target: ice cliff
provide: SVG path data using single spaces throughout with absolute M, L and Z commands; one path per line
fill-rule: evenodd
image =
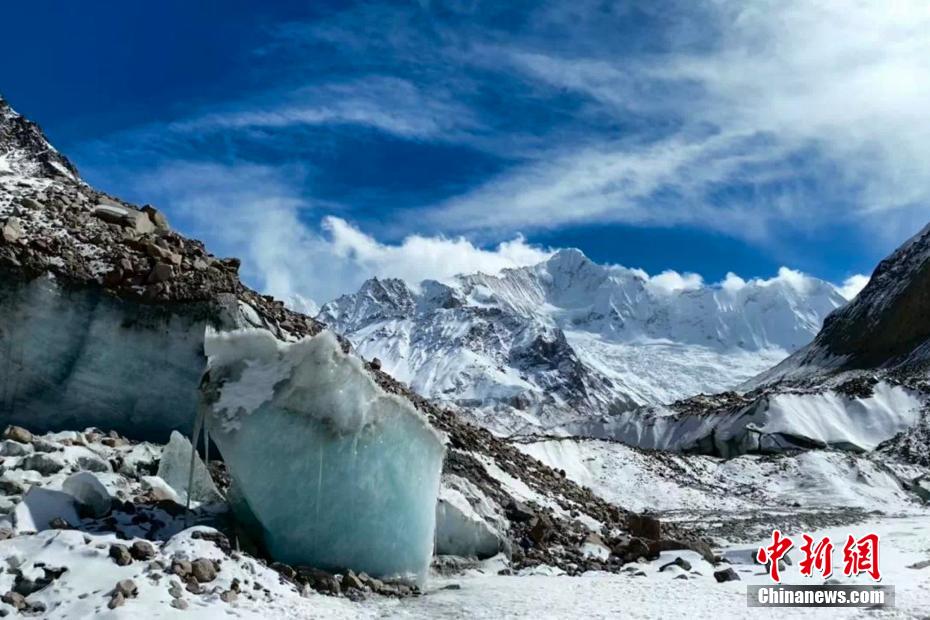
M 230 470 L 241 500 L 232 507 L 259 523 L 261 539 L 273 557 L 292 564 L 307 564 L 330 570 L 348 567 L 377 576 L 415 575 L 424 578 L 432 555 L 437 497 L 445 447 L 443 436 L 432 428 L 424 415 L 401 397 L 384 392 L 372 379 L 359 359 L 345 354 L 334 336 L 328 332 L 291 344 L 281 343 L 265 330 L 249 330 L 209 335 L 205 346 L 210 365 L 202 391 L 207 425 Z

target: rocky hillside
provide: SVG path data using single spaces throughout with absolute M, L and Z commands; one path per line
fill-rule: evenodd
M 670 402 L 695 393 L 731 389 L 811 341 L 825 316 L 846 302 L 833 285 L 786 270 L 774 279 L 745 282 L 733 276 L 720 285 L 672 285 L 637 270 L 597 265 L 577 250 L 562 250 L 538 265 L 505 271 L 499 276 L 463 275 L 445 283 L 426 281 L 414 287 L 399 280 L 368 280 L 359 291 L 326 304 L 317 318 L 347 336 L 366 359 L 378 358 L 386 370 L 425 396 L 464 409 L 483 425 L 503 434 L 530 433 L 556 428 L 574 420 L 628 410 L 640 405 Z

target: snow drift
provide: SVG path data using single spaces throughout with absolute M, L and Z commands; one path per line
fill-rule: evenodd
M 437 499 L 446 440 L 408 400 L 381 390 L 357 358 L 344 354 L 336 337 L 328 332 L 293 343 L 282 343 L 265 330 L 240 330 L 221 334 L 208 331 L 205 344 L 210 366 L 202 387 L 202 403 L 207 427 L 228 464 L 234 488 L 233 508 L 244 522 L 251 522 L 272 557 L 293 565 L 310 565 L 327 569 L 352 569 L 378 576 L 425 576 L 433 550 Z

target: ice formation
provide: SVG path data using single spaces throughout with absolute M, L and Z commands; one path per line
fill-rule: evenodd
M 189 431 L 196 412 L 197 386 L 203 367 L 202 335 L 208 320 L 195 304 L 172 310 L 122 301 L 97 290 L 65 286 L 49 276 L 23 283 L 11 278 L 0 282 L 0 327 L 5 345 L 0 349 L 0 415 L 5 423 L 22 424 L 35 431 L 81 428 L 91 425 L 140 437 L 164 439 L 172 428 Z
M 831 390 L 815 393 L 790 393 L 774 394 L 744 408 L 714 415 L 680 415 L 666 408 L 625 412 L 613 417 L 584 421 L 574 429 L 578 434 L 611 439 L 646 449 L 709 453 L 727 457 L 748 453 L 775 452 L 815 446 L 860 451 L 873 450 L 882 442 L 911 427 L 917 422 L 924 399 L 914 391 L 882 381 L 876 384 L 872 395 L 867 397 L 850 396 Z
M 62 519 L 69 524 L 74 525 L 80 521 L 76 508 L 76 499 L 69 494 L 64 492 L 33 486 L 23 497 L 21 502 L 15 507 L 14 516 L 15 529 L 16 533 L 41 531 L 52 528 L 54 519 Z
M 92 516 L 97 517 L 105 515 L 111 508 L 111 497 L 106 488 L 93 473 L 85 471 L 79 471 L 68 477 L 62 485 L 62 490 L 73 497 L 76 501 L 87 509 Z
M 468 481 L 455 475 L 445 475 L 443 479 L 436 510 L 435 554 L 440 555 L 451 555 L 484 559 L 496 555 L 502 548 L 506 527 L 504 517 L 498 514 L 492 503 L 483 492 Z
M 218 502 L 223 501 L 223 497 L 217 489 L 205 465 L 198 455 L 194 454 L 191 443 L 187 438 L 177 432 L 172 432 L 169 442 L 162 451 L 157 473 L 157 477 L 167 483 L 178 497 L 181 503 L 187 502 L 189 494 L 192 502 Z M 188 488 L 193 491 L 188 493 Z
M 232 503 L 241 520 L 253 524 L 271 556 L 282 561 L 328 569 L 349 568 L 378 576 L 425 576 L 433 550 L 437 498 L 446 440 L 408 400 L 381 390 L 358 358 L 344 354 L 336 337 L 328 332 L 293 343 L 282 343 L 265 330 L 240 330 L 233 332 L 207 334 L 208 374 L 202 387 L 202 405 L 207 427 L 228 465 L 235 491 Z

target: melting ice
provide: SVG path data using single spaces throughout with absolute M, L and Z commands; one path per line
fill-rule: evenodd
M 202 407 L 209 432 L 227 462 L 234 487 L 233 505 L 241 520 L 252 524 L 271 556 L 281 561 L 333 570 L 349 568 L 378 576 L 425 576 L 432 553 L 437 499 L 446 440 L 408 400 L 385 392 L 377 385 L 358 358 L 344 354 L 337 339 L 329 332 L 294 343 L 282 343 L 266 330 L 208 333 L 205 346 L 210 363 L 202 389 Z

